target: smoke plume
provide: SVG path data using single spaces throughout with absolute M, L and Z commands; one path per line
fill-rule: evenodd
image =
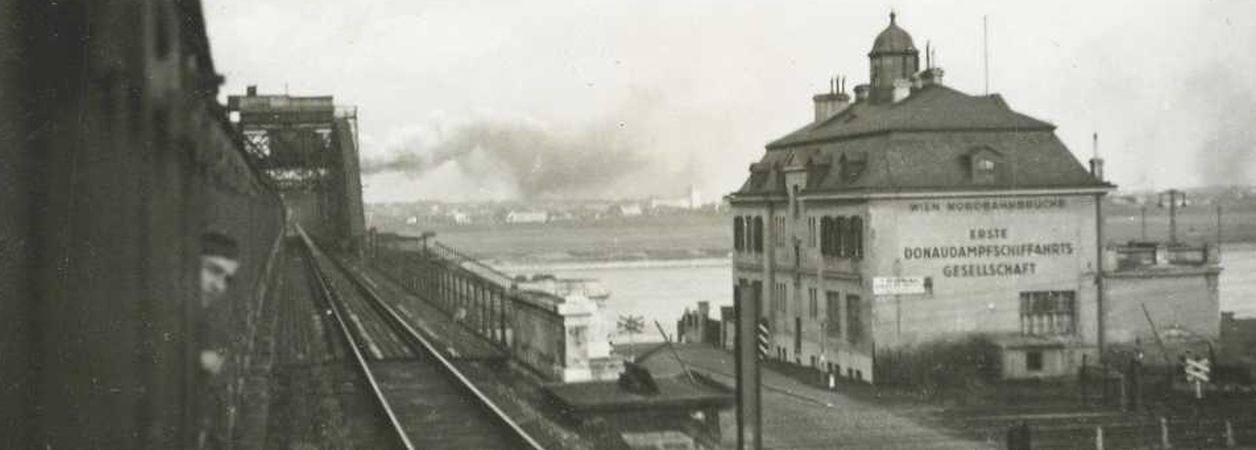
M 647 159 L 622 126 L 597 126 L 564 134 L 524 120 L 496 118 L 487 118 L 456 126 L 444 133 L 430 133 L 413 136 L 385 156 L 365 159 L 362 165 L 363 175 L 370 175 L 394 172 L 420 177 L 448 164 L 456 165 L 466 177 L 475 182 L 508 183 L 518 195 L 526 199 L 552 194 L 566 196 L 580 196 L 588 191 L 597 191 L 639 171 L 646 166 Z

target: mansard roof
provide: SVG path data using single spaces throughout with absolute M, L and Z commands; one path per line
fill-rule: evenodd
M 1112 187 L 1091 174 L 1055 135 L 1053 125 L 1011 110 L 999 96 L 971 96 L 947 87 L 935 85 L 921 89 L 898 103 L 875 105 L 856 103 L 834 117 L 808 125 L 769 144 L 763 158 L 751 166 L 751 175 L 733 197 L 785 193 L 785 168 L 805 164 L 807 176 L 803 194 L 834 192 L 890 192 Z M 993 182 L 977 183 L 973 178 L 971 156 L 980 149 L 990 149 L 998 155 L 998 175 Z
M 999 95 L 973 96 L 942 85 L 931 85 L 918 90 L 900 102 L 876 104 L 865 102 L 855 103 L 842 112 L 825 120 L 812 123 L 768 144 L 769 149 L 895 130 L 905 131 L 1030 130 L 1054 130 L 1054 125 L 1011 110 Z

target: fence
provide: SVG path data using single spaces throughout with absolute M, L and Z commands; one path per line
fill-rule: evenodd
M 372 265 L 414 294 L 437 308 L 467 329 L 490 342 L 529 368 L 551 379 L 561 378 L 567 359 L 564 319 L 557 308 L 562 299 L 543 293 L 518 290 L 509 276 L 440 243 L 427 243 L 424 248 L 407 248 L 398 240 L 373 244 Z

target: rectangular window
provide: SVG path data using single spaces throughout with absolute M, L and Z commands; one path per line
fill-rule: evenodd
M 780 245 L 779 233 L 780 235 L 779 217 L 774 216 L 772 219 L 772 229 L 770 234 L 772 243 L 775 247 Z
M 785 237 L 787 233 L 786 232 L 786 218 L 783 216 L 775 217 L 776 223 L 775 229 L 775 233 L 776 245 L 779 247 L 785 245 L 786 241 Z
M 862 340 L 863 329 L 861 319 L 861 300 L 859 296 L 853 295 L 848 295 L 846 308 L 847 318 L 847 331 L 848 341 L 852 344 L 859 344 Z
M 841 319 L 841 299 L 840 293 L 831 291 L 826 291 L 826 332 L 829 337 L 840 338 L 842 326 Z
M 1066 335 L 1075 333 L 1076 311 L 1075 291 L 1035 291 L 1020 293 L 1021 307 L 1020 311 L 1021 327 L 1022 333 L 1026 335 Z
M 816 247 L 817 235 L 817 221 L 816 217 L 808 217 L 808 246 L 812 248 Z
M 760 312 L 766 312 L 769 305 L 765 305 L 762 301 L 762 289 L 763 285 L 762 281 L 755 280 L 751 282 L 750 288 L 751 290 L 750 295 L 754 298 L 754 303 Z
M 848 223 L 849 229 L 848 233 L 849 239 L 849 243 L 846 247 L 847 254 L 851 259 L 860 260 L 863 256 L 863 222 L 861 217 L 857 216 L 852 216 Z
M 818 297 L 816 288 L 808 288 L 809 310 L 809 317 L 813 319 L 818 318 Z
M 787 285 L 784 283 L 776 283 L 773 301 L 774 309 L 782 313 L 787 313 Z
M 1026 370 L 1032 372 L 1038 372 L 1043 370 L 1043 353 L 1040 351 L 1030 351 L 1025 353 L 1026 359 Z

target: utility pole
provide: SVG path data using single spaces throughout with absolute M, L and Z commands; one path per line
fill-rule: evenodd
M 1106 310 L 1105 306 L 1106 294 L 1106 281 L 1104 275 L 1105 245 L 1105 218 L 1103 205 L 1106 192 L 1101 192 L 1094 195 L 1095 206 L 1096 248 L 1095 271 L 1097 330 L 1097 342 L 1099 362 L 1103 369 L 1105 384 L 1104 394 L 1106 397 L 1106 379 L 1108 359 L 1105 355 L 1106 345 Z M 1104 181 L 1103 168 L 1103 159 L 1099 157 L 1098 148 L 1098 137 L 1097 132 L 1093 134 L 1092 149 L 1093 154 L 1090 163 L 1091 174 L 1099 181 Z
M 989 61 L 988 28 L 988 23 L 987 16 L 983 16 L 983 64 L 984 86 L 984 94 L 989 96 Z
M 1159 206 L 1162 208 L 1166 207 L 1166 197 L 1169 210 L 1170 220 L 1170 229 L 1169 244 L 1177 244 L 1177 228 L 1176 219 L 1177 207 L 1186 207 L 1186 196 L 1184 192 L 1175 189 L 1171 189 L 1160 193 Z

